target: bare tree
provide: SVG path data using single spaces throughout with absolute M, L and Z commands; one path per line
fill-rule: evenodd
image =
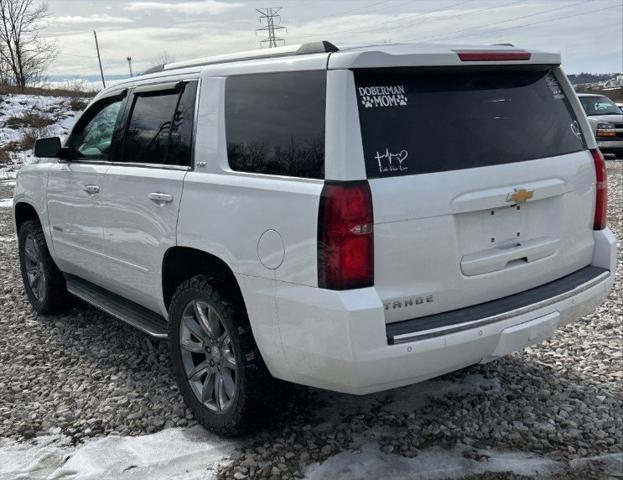
M 13 77 L 12 72 L 9 66 L 8 62 L 5 61 L 5 57 L 4 53 L 5 47 L 0 42 L 0 85 L 13 83 Z
M 163 51 L 156 57 L 154 59 L 151 66 L 155 67 L 156 66 L 164 65 L 175 62 L 175 58 L 168 53 L 167 51 Z
M 40 32 L 44 25 L 44 20 L 49 14 L 47 4 L 33 0 L 0 0 L 0 60 L 10 72 L 13 82 L 22 88 L 28 84 L 40 80 L 46 70 L 57 55 L 56 44 L 41 38 Z

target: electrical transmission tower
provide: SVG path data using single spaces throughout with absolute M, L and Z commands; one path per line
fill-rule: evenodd
M 278 13 L 283 7 L 270 7 L 272 8 L 256 9 L 256 11 L 260 14 L 259 21 L 260 25 L 266 24 L 256 30 L 259 31 L 267 31 L 268 37 L 260 41 L 260 44 L 263 48 L 266 44 L 270 48 L 276 47 L 279 45 L 285 45 L 285 39 L 276 37 L 276 31 L 285 29 L 285 27 L 280 25 L 281 17 Z

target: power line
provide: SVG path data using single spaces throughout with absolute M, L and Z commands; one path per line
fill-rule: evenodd
M 276 30 L 281 30 L 286 28 L 280 25 L 281 17 L 278 12 L 282 10 L 282 7 L 268 7 L 270 8 L 256 9 L 259 14 L 260 12 L 259 22 L 261 25 L 264 20 L 267 26 L 257 28 L 256 31 L 267 31 L 268 37 L 260 41 L 260 45 L 263 47 L 266 43 L 270 49 L 278 46 L 278 44 L 285 45 L 285 39 L 276 37 Z
M 515 21 L 536 16 L 542 15 L 556 11 L 571 8 L 581 4 L 586 4 L 585 0 L 569 5 L 566 5 L 521 16 L 515 17 L 500 21 L 496 21 L 496 25 Z M 482 28 L 482 24 L 481 26 L 470 27 L 446 33 L 446 34 L 425 38 L 423 42 L 452 38 L 458 34 L 463 32 L 476 30 Z M 478 31 L 465 36 L 471 36 L 480 34 L 482 31 Z M 412 41 L 415 39 L 410 39 L 406 41 Z
M 612 4 L 604 8 L 596 9 L 570 15 L 559 17 L 546 19 L 538 22 L 534 22 L 525 24 L 515 25 L 507 27 L 501 29 L 497 29 L 486 32 L 476 32 L 481 34 L 490 33 L 496 33 L 500 31 L 506 31 L 506 30 L 522 28 L 543 24 L 551 22 L 555 22 L 566 19 L 587 15 L 593 14 L 602 11 L 608 10 L 614 7 L 618 7 L 620 4 L 612 5 Z M 449 37 L 441 37 L 445 39 Z M 406 41 L 412 41 L 412 39 Z
M 313 17 L 314 22 L 327 18 L 334 18 L 338 16 L 342 16 L 354 12 L 361 10 L 368 9 L 375 7 L 379 5 L 386 5 L 395 0 L 385 0 L 381 1 L 375 2 L 374 3 L 342 11 L 333 12 L 328 15 L 317 17 Z M 391 9 L 401 5 L 414 2 L 412 0 L 405 0 L 391 6 Z
M 382 0 L 384 1 L 375 2 L 371 4 L 354 8 L 348 10 L 335 12 L 328 16 L 318 17 L 314 17 L 315 22 L 316 21 L 323 18 L 329 18 L 334 17 L 339 15 L 343 15 L 357 11 L 374 7 L 380 5 L 390 3 L 388 2 L 392 0 Z M 401 3 L 407 3 L 406 1 Z M 412 0 L 407 0 L 410 1 Z
M 431 14 L 434 13 L 463 5 L 474 1 L 476 0 L 463 0 L 463 1 L 443 7 L 435 9 L 415 15 L 408 19 L 398 22 L 394 19 L 389 20 L 378 23 L 372 28 L 363 28 L 359 27 L 355 29 L 351 29 L 339 31 L 329 32 L 328 35 L 336 35 L 346 33 L 365 33 L 382 28 L 386 25 L 392 24 L 392 31 L 394 31 L 398 28 L 404 28 L 413 25 L 414 21 Z M 464 16 L 474 14 L 485 10 L 489 10 L 503 7 L 515 3 L 521 2 L 523 0 L 513 0 L 509 3 L 493 7 L 489 7 L 471 12 L 448 16 L 443 18 L 444 19 L 453 18 L 459 16 Z M 309 34 L 305 35 L 300 35 L 296 38 L 317 37 L 317 34 Z M 438 19 L 432 19 L 428 21 L 440 20 Z
M 92 57 L 90 56 L 73 54 L 62 52 L 60 52 L 56 55 L 61 56 L 71 57 L 87 59 L 92 59 Z

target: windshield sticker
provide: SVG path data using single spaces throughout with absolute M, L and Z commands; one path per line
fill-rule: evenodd
M 548 73 L 545 79 L 547 84 L 555 99 L 564 99 L 565 97 L 563 92 L 558 81 L 552 73 Z
M 358 90 L 361 100 L 362 105 L 366 108 L 381 107 L 385 107 L 406 106 L 408 101 L 403 85 L 393 85 L 389 86 L 381 86 L 359 87 Z
M 385 152 L 376 152 L 375 158 L 378 164 L 380 174 L 381 173 L 386 173 L 403 172 L 408 170 L 408 165 L 406 161 L 408 157 L 408 152 L 404 149 L 397 153 L 391 153 L 387 147 Z

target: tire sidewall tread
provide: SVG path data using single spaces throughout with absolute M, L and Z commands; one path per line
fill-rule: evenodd
M 67 310 L 70 306 L 69 295 L 66 289 L 65 278 L 53 260 L 49 251 L 44 233 L 40 223 L 36 220 L 28 220 L 21 225 L 18 234 L 18 247 L 20 267 L 25 290 L 30 303 L 37 312 L 44 315 L 49 315 L 61 313 Z M 32 235 L 38 246 L 42 261 L 46 281 L 45 286 L 45 296 L 43 301 L 39 301 L 35 296 L 30 288 L 26 272 L 24 249 L 26 239 L 28 235 Z
M 222 293 L 223 289 L 214 286 L 215 280 L 206 275 L 198 275 L 184 282 L 176 289 L 169 308 L 169 339 L 172 369 L 182 396 L 198 422 L 211 431 L 227 436 L 237 436 L 250 430 L 266 419 L 270 410 L 271 396 L 275 380 L 270 375 L 263 361 L 254 339 L 244 305 L 241 299 L 234 299 Z M 202 300 L 207 302 L 217 311 L 230 334 L 237 362 L 240 366 L 237 373 L 238 392 L 234 403 L 227 412 L 220 414 L 213 413 L 198 400 L 190 387 L 182 361 L 179 339 L 179 325 L 184 309 L 193 300 Z

